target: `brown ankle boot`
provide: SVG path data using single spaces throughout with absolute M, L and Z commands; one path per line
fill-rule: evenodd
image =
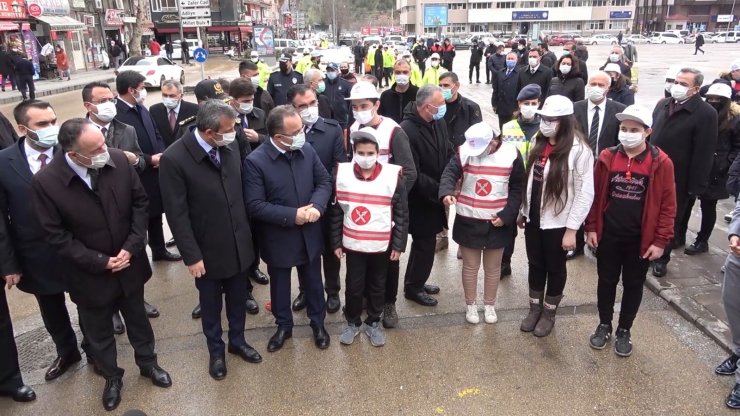
M 554 326 L 556 312 L 559 304 L 562 299 L 563 295 L 558 296 L 546 296 L 541 316 L 534 329 L 534 335 L 538 337 L 544 337 L 550 334 Z
M 544 291 L 535 291 L 530 289 L 529 294 L 529 299 L 530 309 L 528 315 L 521 321 L 520 330 L 524 332 L 532 332 L 540 318 L 543 308 L 543 303 Z

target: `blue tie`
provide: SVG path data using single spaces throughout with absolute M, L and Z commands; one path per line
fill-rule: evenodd
M 218 168 L 222 167 L 221 166 L 221 164 L 217 156 L 217 150 L 216 148 L 212 148 L 208 153 L 211 160 L 214 165 Z

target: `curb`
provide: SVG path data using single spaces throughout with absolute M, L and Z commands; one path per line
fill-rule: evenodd
M 45 90 L 35 91 L 36 98 L 48 96 L 67 92 L 81 90 L 87 84 L 73 84 L 69 85 L 61 85 L 57 87 Z M 15 96 L 0 98 L 0 104 L 18 103 L 22 101 L 22 97 L 19 95 Z M 95 80 L 96 81 L 104 82 L 109 84 L 115 82 L 115 76 L 111 76 L 106 78 Z M 91 79 L 90 82 L 94 82 Z

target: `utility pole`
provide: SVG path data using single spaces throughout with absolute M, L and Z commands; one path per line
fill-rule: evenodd
M 182 11 L 180 0 L 176 0 L 177 4 L 178 15 L 179 27 L 179 31 L 181 42 L 185 41 L 184 37 L 183 28 L 181 9 Z M 181 55 L 182 53 L 182 42 L 181 44 Z
M 335 45 L 338 44 L 338 39 L 337 34 L 338 36 L 337 30 L 336 13 L 335 6 L 336 0 L 332 0 L 332 12 L 333 28 L 332 28 Z

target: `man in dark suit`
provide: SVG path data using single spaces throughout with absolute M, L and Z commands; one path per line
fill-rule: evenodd
M 249 79 L 256 88 L 254 99 L 254 107 L 258 108 L 264 111 L 266 115 L 274 108 L 275 104 L 271 95 L 260 86 L 260 74 L 258 65 L 253 62 L 244 60 L 239 65 L 239 74 L 241 78 Z
M 65 292 L 67 288 L 64 278 L 60 275 L 57 256 L 48 243 L 29 205 L 32 178 L 58 154 L 56 116 L 55 112 L 49 103 L 41 101 L 24 101 L 15 108 L 14 115 L 23 137 L 18 143 L 0 152 L 0 209 L 2 216 L 0 223 L 0 267 L 5 283 L 10 287 L 17 285 L 22 291 L 35 295 L 44 324 L 56 347 L 57 357 L 46 372 L 45 380 L 52 380 L 65 373 L 69 367 L 82 360 L 77 345 L 77 340 L 66 305 Z
M 23 101 L 29 98 L 32 100 L 36 99 L 35 92 L 35 86 L 33 78 L 35 71 L 33 63 L 23 55 L 19 54 L 15 54 L 12 59 L 12 63 L 15 69 L 15 76 L 18 89 L 21 93 Z
M 61 272 L 67 277 L 70 296 L 76 304 L 94 362 L 107 380 L 102 399 L 106 410 L 115 409 L 121 401 L 122 378 L 124 370 L 118 367 L 113 327 L 110 317 L 116 308 L 120 309 L 127 323 L 129 340 L 135 352 L 135 361 L 142 375 L 151 379 L 154 385 L 161 387 L 171 387 L 171 377 L 157 363 L 154 335 L 144 307 L 144 284 L 151 276 L 151 267 L 145 252 L 147 213 L 147 197 L 138 176 L 123 152 L 117 149 L 108 149 L 102 133 L 87 120 L 78 117 L 62 124 L 59 133 L 59 142 L 65 155 L 54 158 L 49 165 L 34 176 L 32 188 L 32 203 L 38 220 L 50 244 L 59 255 Z
M 246 272 L 254 259 L 250 227 L 244 202 L 241 177 L 242 161 L 236 139 L 234 119 L 236 112 L 224 101 L 210 100 L 201 105 L 198 113 L 196 129 L 187 133 L 164 153 L 160 172 L 165 209 L 169 222 L 189 271 L 199 292 L 203 333 L 206 337 L 210 357 L 209 372 L 214 379 L 221 380 L 226 376 L 225 353 L 221 324 L 222 294 L 225 294 L 229 341 L 228 352 L 239 356 L 247 362 L 258 363 L 262 361 L 260 354 L 246 343 L 244 334 L 246 310 L 247 283 Z
M 618 136 L 620 124 L 615 115 L 622 112 L 626 106 L 618 102 L 605 98 L 612 79 L 606 72 L 598 71 L 590 76 L 586 89 L 586 99 L 574 103 L 574 115 L 580 129 L 586 136 L 596 159 L 602 150 L 619 144 Z M 584 254 L 585 241 L 584 228 L 582 225 L 576 233 L 576 249 L 568 251 L 565 257 L 569 260 Z
M 10 147 L 18 141 L 18 137 L 12 125 L 6 116 L 0 112 L 0 149 L 4 149 Z
M 506 68 L 494 73 L 492 99 L 492 107 L 498 116 L 500 127 L 512 119 L 514 110 L 518 108 L 517 100 L 518 90 L 519 69 L 517 66 L 518 53 L 514 52 L 509 52 L 506 57 Z
M 527 85 L 532 84 L 538 84 L 541 88 L 543 98 L 544 97 L 548 96 L 551 83 L 554 75 L 552 69 L 541 64 L 541 53 L 539 49 L 531 49 L 528 53 L 528 58 L 527 65 L 520 68 L 519 73 L 516 95 Z
M 343 129 L 337 121 L 320 117 L 318 113 L 318 100 L 315 91 L 308 86 L 300 83 L 289 90 L 287 96 L 290 103 L 299 114 L 303 123 L 307 142 L 312 146 L 328 173 L 333 175 L 338 164 L 348 161 L 343 141 Z M 337 312 L 342 305 L 339 297 L 340 285 L 339 273 L 340 269 L 340 262 L 331 249 L 329 216 L 323 216 L 320 220 L 324 237 L 325 250 L 322 256 L 325 285 L 327 310 L 330 314 Z M 302 310 L 306 305 L 305 293 L 301 284 L 299 294 L 291 306 L 294 311 Z
M 115 119 L 116 111 L 115 97 L 108 84 L 101 82 L 93 82 L 83 86 L 82 93 L 83 105 L 87 112 L 86 118 L 104 134 L 106 146 L 124 151 L 130 164 L 141 174 L 146 169 L 146 165 L 143 153 L 138 145 L 136 132 L 134 128 Z M 117 335 L 125 332 L 125 326 L 118 312 L 113 315 L 114 331 Z M 157 308 L 145 301 L 148 318 L 157 318 L 160 314 Z
M 28 402 L 36 400 L 36 395 L 32 388 L 24 384 L 18 361 L 18 353 L 16 344 L 5 292 L 5 285 L 2 286 L 0 296 L 0 396 L 8 396 L 17 402 Z
M 144 86 L 144 76 L 134 71 L 123 71 L 116 76 L 116 88 L 119 96 L 116 104 L 117 112 L 116 119 L 133 127 L 136 131 L 138 144 L 143 152 L 146 165 L 146 169 L 140 173 L 141 182 L 145 189 L 149 198 L 149 210 L 148 233 L 149 245 L 152 251 L 152 261 L 181 261 L 181 256 L 166 250 L 162 222 L 163 210 L 158 176 L 159 160 L 164 149 L 163 141 L 149 111 L 143 105 L 146 95 L 146 90 Z
M 181 136 L 178 131 L 182 120 L 196 115 L 198 110 L 198 105 L 187 101 L 183 101 L 183 86 L 176 80 L 166 80 L 161 86 L 162 102 L 149 107 L 152 118 L 163 140 L 165 147 L 169 147 L 175 140 Z
M 321 349 L 329 348 L 330 338 L 324 326 L 326 307 L 322 288 L 320 254 L 324 252 L 321 226 L 318 221 L 325 211 L 332 191 L 331 178 L 312 146 L 304 146 L 305 140 L 304 126 L 298 113 L 290 106 L 278 106 L 268 115 L 267 125 L 270 141 L 259 147 L 246 158 L 244 172 L 244 187 L 248 213 L 257 224 L 262 259 L 268 264 L 268 273 L 271 277 L 271 288 L 272 311 L 278 326 L 276 333 L 270 338 L 267 348 L 269 352 L 278 351 L 292 334 L 293 321 L 290 302 L 291 269 L 295 266 L 306 293 L 308 312 L 316 346 Z

